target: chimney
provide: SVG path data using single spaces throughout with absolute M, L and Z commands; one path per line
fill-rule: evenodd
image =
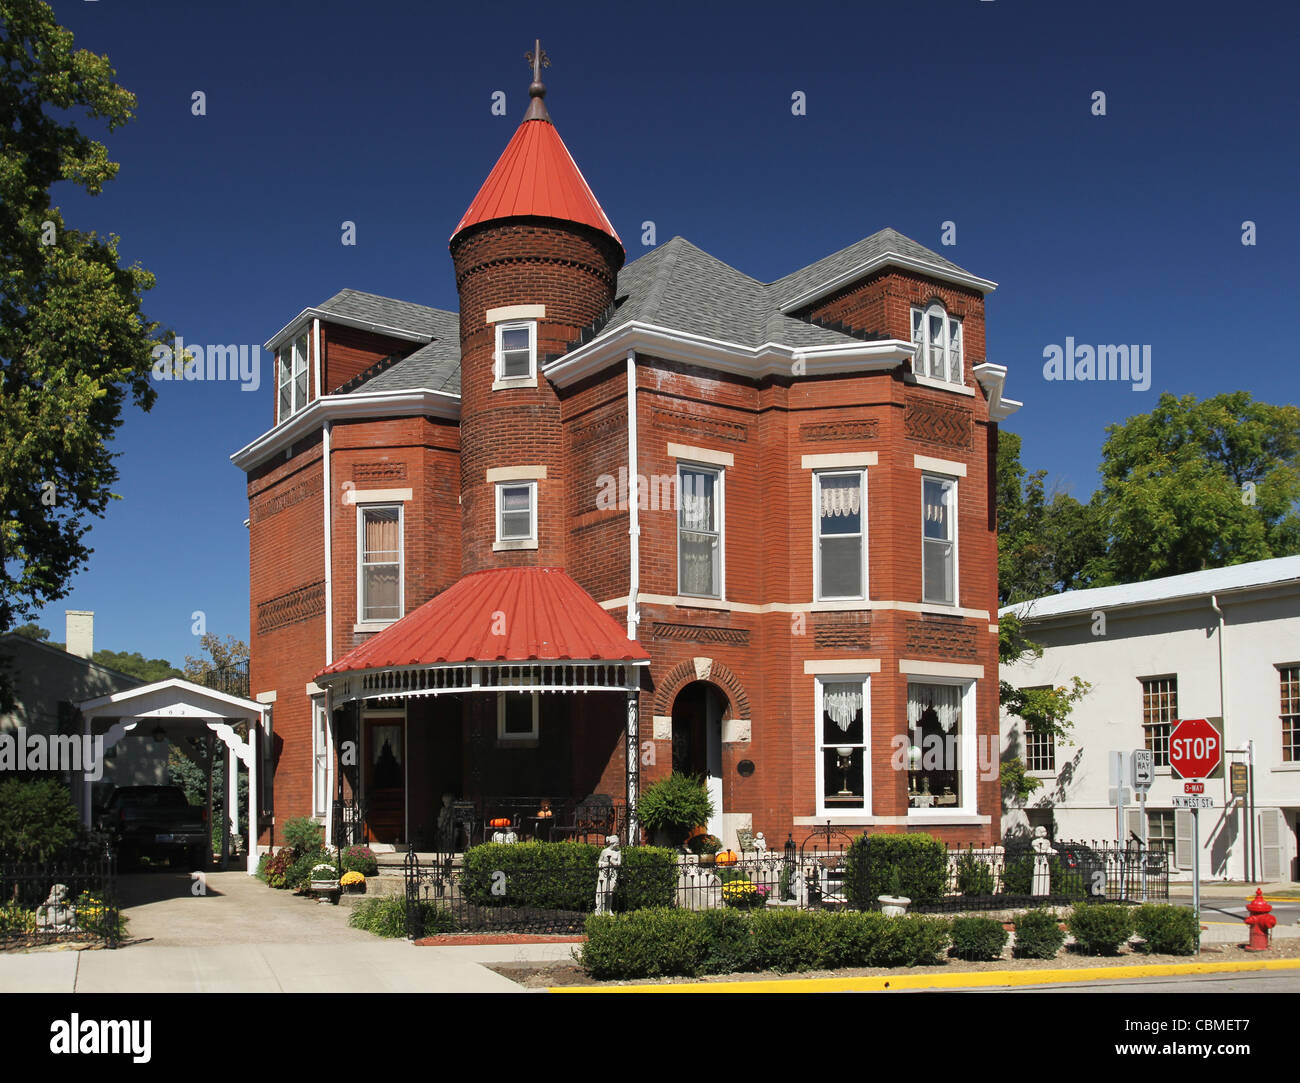
M 76 611 L 68 610 L 66 614 L 66 649 L 67 653 L 89 660 L 93 658 L 93 611 Z

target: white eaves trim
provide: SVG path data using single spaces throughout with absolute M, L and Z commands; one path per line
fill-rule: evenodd
M 332 395 L 318 398 L 283 424 L 276 426 L 230 456 L 231 461 L 246 472 L 320 427 L 326 420 L 339 421 L 420 414 L 458 420 L 460 412 L 460 399 L 458 395 L 426 389 Z
M 330 323 L 381 334 L 391 337 L 426 345 L 433 340 L 433 336 L 387 325 L 345 316 L 333 311 L 311 307 L 305 309 L 264 343 L 263 349 L 270 351 L 302 330 L 314 319 L 319 319 L 323 322 Z
M 798 348 L 773 342 L 754 347 L 634 321 L 598 337 L 544 367 L 543 372 L 557 387 L 565 387 L 625 358 L 630 350 L 751 378 L 773 375 L 817 375 L 888 370 L 912 359 L 914 344 L 893 339 Z M 794 372 L 796 363 L 802 363 L 798 373 Z
M 828 280 L 781 305 L 782 313 L 788 313 L 839 289 L 885 266 L 896 266 L 977 290 L 984 295 L 997 289 L 997 283 L 963 272 L 956 271 L 890 251 L 886 251 Z
M 1002 397 L 1007 373 L 1006 366 L 986 362 L 972 367 L 972 372 L 983 387 L 988 397 L 988 407 L 991 420 L 999 423 L 1023 406 L 1022 402 Z

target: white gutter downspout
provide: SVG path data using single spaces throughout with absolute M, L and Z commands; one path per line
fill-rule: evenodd
M 332 421 L 325 418 L 322 427 L 323 521 L 324 551 L 325 637 L 325 665 L 333 663 L 332 641 L 333 631 L 332 590 L 332 543 L 331 504 L 332 490 L 330 460 Z M 328 791 L 332 781 L 333 749 L 332 717 L 330 713 L 330 696 L 327 689 L 324 706 L 326 713 L 325 733 L 327 762 L 326 785 Z M 323 795 L 326 811 L 326 840 L 333 839 L 334 835 L 332 791 Z M 314 732 L 315 726 L 315 715 L 313 706 L 311 721 Z M 316 775 L 316 764 L 312 762 L 313 780 Z
M 1225 708 L 1226 696 L 1223 641 L 1225 622 L 1223 610 L 1218 606 L 1216 593 L 1211 595 L 1211 605 L 1218 618 L 1218 649 L 1219 671 L 1219 698 L 1220 716 L 1226 730 L 1226 719 Z
M 636 351 L 628 351 L 627 358 L 628 429 L 628 478 L 630 571 L 627 610 L 627 634 L 629 639 L 635 641 L 638 637 L 639 615 L 638 605 L 639 583 L 639 483 L 637 471 L 638 463 L 638 436 L 636 390 Z

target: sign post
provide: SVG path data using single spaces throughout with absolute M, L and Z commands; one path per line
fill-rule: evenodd
M 1192 845 L 1193 849 L 1193 903 L 1197 932 L 1197 953 L 1200 945 L 1200 868 L 1199 809 L 1213 807 L 1213 798 L 1205 795 L 1203 779 L 1213 773 L 1222 763 L 1223 742 L 1220 733 L 1206 719 L 1183 719 L 1172 726 L 1170 737 L 1170 766 L 1174 777 L 1185 779 L 1183 796 L 1174 796 L 1172 805 L 1191 809 L 1193 819 Z
M 1147 896 L 1147 879 L 1148 857 L 1146 853 L 1147 847 L 1147 826 L 1146 803 L 1148 792 L 1154 780 L 1154 751 L 1145 749 L 1134 749 L 1130 756 L 1133 788 L 1137 795 L 1140 807 L 1139 860 L 1142 870 L 1141 881 L 1142 885 L 1141 900 L 1145 903 Z

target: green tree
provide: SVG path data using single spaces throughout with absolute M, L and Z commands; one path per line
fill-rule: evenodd
M 1108 541 L 1103 582 L 1131 582 L 1300 553 L 1300 407 L 1256 402 L 1248 392 L 1237 391 L 1199 401 L 1193 396 L 1162 395 L 1154 411 L 1108 427 L 1102 453 L 1100 502 Z
M 201 639 L 201 647 L 207 657 L 186 657 L 184 671 L 185 679 L 204 686 L 223 687 L 229 682 L 229 673 L 249 660 L 248 644 L 228 634 L 224 639 L 213 633 L 205 633 Z
M 165 659 L 158 658 L 146 659 L 138 652 L 117 652 L 110 650 L 96 650 L 92 658 L 95 662 L 148 683 L 184 676 L 183 672 L 175 667 Z
M 58 24 L 50 7 L 38 0 L 0 0 L 0 267 L 0 632 L 68 592 L 70 578 L 90 556 L 85 540 L 93 518 L 104 516 L 118 474 L 108 447 L 128 398 L 147 411 L 156 397 L 149 378 L 159 327 L 141 314 L 141 294 L 154 286 L 154 277 L 137 265 L 122 267 L 115 238 L 69 228 L 51 198 L 52 185 L 65 180 L 96 196 L 118 171 L 103 145 L 80 132 L 72 121 L 81 113 L 113 130 L 131 120 L 135 97 L 115 83 L 108 58 L 72 48 L 72 34 Z
M 40 642 L 50 642 L 50 632 L 46 629 L 37 625 L 33 622 L 29 622 L 11 629 L 15 634 Z

